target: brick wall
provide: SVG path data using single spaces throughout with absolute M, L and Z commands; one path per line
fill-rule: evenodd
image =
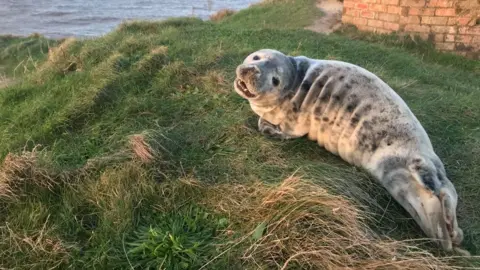
M 480 0 L 344 0 L 344 6 L 342 18 L 342 23 L 352 24 L 356 26 L 361 30 L 379 33 L 385 33 L 396 32 L 410 34 L 417 34 L 421 37 L 433 41 L 439 50 L 450 51 L 480 59 Z

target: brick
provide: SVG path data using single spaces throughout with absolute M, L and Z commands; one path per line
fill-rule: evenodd
M 358 26 L 361 25 L 367 25 L 367 19 L 365 18 L 354 17 L 353 19 L 353 23 Z
M 480 36 L 476 36 L 474 37 L 473 38 L 472 43 L 475 44 L 479 44 L 480 46 Z
M 378 4 L 371 4 L 370 6 L 369 4 L 369 9 L 373 11 L 386 12 L 387 12 L 387 7 L 386 5 Z
M 401 14 L 402 10 L 402 7 L 396 6 L 391 6 L 391 5 L 387 7 L 387 12 L 393 14 Z
M 366 3 L 375 3 L 378 1 L 374 0 L 361 0 L 361 2 Z
M 474 22 L 474 21 L 472 17 L 458 17 L 457 20 L 457 24 L 462 26 L 466 26 L 470 24 L 473 24 Z
M 457 32 L 457 28 L 454 26 L 432 26 L 431 30 L 435 33 L 441 33 L 456 34 Z
M 461 34 L 467 34 L 467 31 L 470 29 L 467 27 L 459 27 L 458 29 L 458 33 Z
M 379 28 L 383 28 L 384 22 L 379 20 L 368 20 L 368 24 L 366 25 Z
M 348 23 L 353 24 L 353 19 L 354 17 L 347 15 L 343 15 L 342 18 L 342 22 L 344 23 Z
M 453 7 L 454 1 L 452 0 L 431 0 L 427 2 L 427 6 L 430 7 Z
M 344 0 L 343 5 L 344 8 L 354 8 L 355 6 L 355 2 L 353 1 L 347 0 L 349 1 L 345 0 Z
M 457 18 L 453 17 L 451 18 L 449 18 L 447 22 L 447 25 L 456 25 L 457 23 Z
M 428 33 L 423 33 L 415 32 L 409 31 L 411 32 L 406 32 L 404 33 L 409 34 L 410 38 L 415 38 L 416 41 L 417 39 L 418 38 L 419 38 L 423 40 L 428 40 L 430 36 L 430 34 Z
M 430 34 L 428 33 L 417 33 L 417 34 L 420 38 L 424 40 L 428 40 L 430 36 Z
M 376 29 L 374 28 L 369 26 L 363 25 L 358 25 L 357 28 L 362 31 L 368 31 L 372 32 Z
M 400 26 L 398 23 L 394 23 L 386 22 L 384 24 L 384 28 L 388 30 L 397 31 L 399 30 Z
M 455 50 L 460 51 L 469 51 L 473 49 L 473 47 L 469 44 L 459 43 L 455 43 Z
M 448 18 L 446 17 L 436 17 L 428 16 L 424 16 L 421 18 L 421 22 L 422 24 L 439 25 L 446 25 L 448 20 Z
M 475 36 L 469 35 L 459 35 L 456 37 L 456 41 L 458 42 L 465 43 L 472 43 L 473 37 Z
M 358 9 L 368 9 L 368 4 L 362 3 L 356 3 L 355 7 Z
M 476 35 L 480 35 L 480 26 L 476 26 L 472 27 L 460 27 L 458 28 L 458 32 L 459 34 Z
M 380 34 L 387 34 L 392 32 L 392 31 L 385 29 L 380 28 L 376 28 L 374 32 Z
M 420 24 L 420 17 L 418 16 L 401 16 L 399 22 L 402 24 Z
M 444 35 L 442 34 L 435 34 L 434 39 L 435 42 L 443 42 L 444 40 Z
M 456 12 L 454 8 L 437 8 L 435 11 L 435 16 L 455 16 L 456 14 Z
M 399 0 L 381 0 L 381 3 L 387 5 L 397 5 L 399 4 Z
M 350 8 L 344 8 L 344 10 L 343 14 L 346 15 L 350 16 L 357 17 L 359 13 L 359 10 L 354 9 Z
M 362 10 L 364 11 L 361 11 L 360 16 L 361 14 L 361 17 L 373 19 L 375 18 L 375 12 L 370 11 L 366 10 Z
M 462 52 L 454 51 L 456 52 L 452 52 L 458 55 L 465 56 L 467 55 L 467 52 Z
M 430 32 L 430 26 L 424 25 L 420 25 L 410 24 L 405 26 L 405 31 L 410 32 L 415 32 L 426 33 Z
M 471 27 L 469 31 L 466 32 L 469 34 L 476 35 L 480 35 L 480 25 L 475 25 L 477 26 Z
M 444 41 L 447 42 L 454 42 L 455 40 L 455 35 L 451 34 L 447 34 L 446 36 L 445 34 L 445 37 Z
M 435 9 L 433 8 L 413 8 L 413 7 L 409 9 L 409 11 L 408 15 L 421 15 L 432 16 L 434 15 Z
M 341 19 L 342 23 L 352 23 L 353 19 L 353 17 L 351 16 L 346 15 L 342 15 Z
M 436 43 L 435 46 L 437 49 L 442 50 L 446 50 L 446 51 L 450 50 L 454 50 L 455 46 L 455 43 Z
M 378 19 L 381 20 L 388 22 L 398 22 L 400 16 L 396 14 L 380 13 L 378 15 Z
M 401 6 L 410 7 L 424 7 L 426 3 L 426 1 L 424 0 L 401 0 L 400 4 Z

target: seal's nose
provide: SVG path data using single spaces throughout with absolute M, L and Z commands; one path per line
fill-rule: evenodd
M 240 65 L 237 70 L 237 76 L 243 79 L 251 78 L 252 76 L 260 74 L 260 70 L 257 66 L 253 65 Z

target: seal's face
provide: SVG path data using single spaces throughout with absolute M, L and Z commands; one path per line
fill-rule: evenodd
M 289 57 L 277 51 L 271 50 L 260 50 L 247 56 L 243 63 L 236 68 L 236 78 L 234 81 L 234 87 L 237 93 L 242 97 L 251 101 L 258 101 L 273 100 L 281 96 L 281 92 L 290 86 L 295 78 L 295 67 Z

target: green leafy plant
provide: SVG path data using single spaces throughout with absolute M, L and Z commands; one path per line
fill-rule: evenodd
M 228 221 L 224 218 L 218 218 L 200 208 L 191 206 L 184 210 L 158 215 L 150 226 L 141 226 L 134 234 L 135 236 L 132 242 L 125 244 L 128 248 L 127 253 L 131 266 L 135 268 L 176 269 L 196 269 L 204 263 L 208 261 L 215 250 L 216 233 L 218 229 L 227 225 Z

